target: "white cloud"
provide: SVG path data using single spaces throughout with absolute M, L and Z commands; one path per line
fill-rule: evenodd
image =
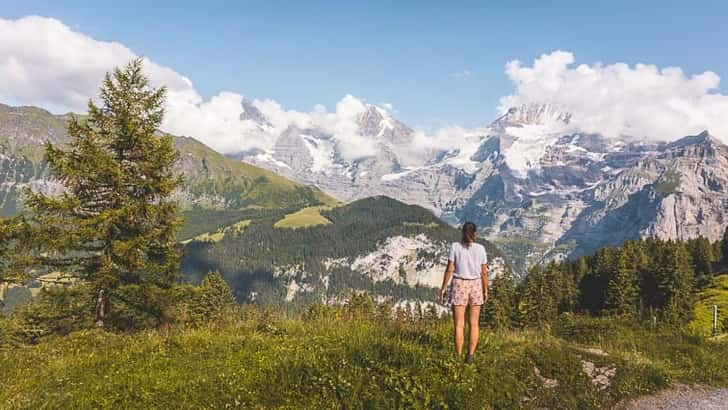
M 35 16 L 30 16 L 15 21 L 0 19 L 0 96 L 27 104 L 42 105 L 59 112 L 84 111 L 89 97 L 94 96 L 105 73 L 114 67 L 126 64 L 136 56 L 131 50 L 119 43 L 98 41 L 80 33 L 75 32 L 58 20 Z M 147 60 L 146 67 L 153 83 L 166 85 L 176 91 L 193 89 L 190 80 L 172 70 Z
M 709 71 L 688 78 L 678 67 L 661 68 L 652 65 L 600 64 L 574 66 L 574 56 L 571 52 L 555 51 L 537 58 L 530 66 L 517 61 L 508 62 L 505 72 L 514 84 L 514 94 L 501 98 L 499 110 L 504 111 L 513 105 L 549 103 L 563 107 L 572 113 L 572 125 L 586 132 L 599 132 L 611 137 L 623 134 L 652 139 L 673 139 L 707 129 L 728 143 L 728 121 L 723 120 L 728 110 L 728 96 L 718 93 L 719 76 Z M 14 20 L 0 19 L 0 102 L 41 106 L 57 113 L 85 111 L 88 98 L 96 96 L 100 82 L 106 72 L 137 57 L 136 53 L 120 43 L 100 41 L 72 29 L 60 21 L 50 18 L 32 16 Z M 324 105 L 317 105 L 309 112 L 287 110 L 274 100 L 247 100 L 264 115 L 270 124 L 262 127 L 250 119 L 242 119 L 244 95 L 224 90 L 208 99 L 202 97 L 189 79 L 173 70 L 146 58 L 145 68 L 154 86 L 166 85 L 169 89 L 163 129 L 174 134 L 194 136 L 220 152 L 230 153 L 253 148 L 270 149 L 277 136 L 289 127 L 316 128 L 330 135 L 345 159 L 352 160 L 375 154 L 373 140 L 360 136 L 356 121 L 368 106 L 365 101 L 350 95 L 343 97 L 331 112 Z M 417 132 L 410 147 L 402 148 L 402 159 L 411 165 L 424 161 L 439 150 L 460 150 L 459 160 L 467 162 L 478 143 L 482 130 L 467 130 L 457 126 L 451 126 L 432 133 Z M 471 70 L 465 69 L 450 76 L 460 80 L 472 78 Z M 395 110 L 390 103 L 382 103 L 383 110 L 392 114 Z
M 639 64 L 632 66 L 622 63 L 606 65 L 600 64 L 573 66 L 575 59 L 573 53 L 561 50 L 539 56 L 530 67 L 514 59 L 506 65 L 506 73 L 515 86 L 515 94 L 501 98 L 499 108 L 503 113 L 510 107 L 534 103 L 549 103 L 559 106 L 572 113 L 572 126 L 586 132 L 598 132 L 610 137 L 626 135 L 654 140 L 669 140 L 706 130 L 728 142 L 728 122 L 725 115 L 728 111 L 728 96 L 718 93 L 719 76 L 710 71 L 688 77 L 677 67 L 658 68 L 654 65 Z
M 0 19 L 0 101 L 41 106 L 57 113 L 74 112 L 85 112 L 88 99 L 97 95 L 98 88 L 105 73 L 138 57 L 135 53 L 122 44 L 97 40 L 74 30 L 56 19 L 34 16 L 14 20 Z M 335 112 L 328 112 L 324 106 L 318 105 L 309 113 L 283 109 L 280 104 L 273 100 L 251 101 L 266 117 L 273 129 L 262 128 L 250 120 L 242 120 L 244 95 L 223 90 L 208 100 L 203 99 L 189 79 L 171 69 L 145 58 L 145 69 L 153 86 L 168 86 L 165 119 L 162 128 L 173 134 L 194 136 L 220 152 L 233 152 L 254 148 L 271 148 L 276 136 L 290 126 L 297 126 L 301 128 L 317 127 L 334 135 L 343 155 L 350 160 L 373 154 L 374 150 L 372 143 L 357 134 L 356 118 L 367 107 L 361 99 L 348 95 L 338 102 Z

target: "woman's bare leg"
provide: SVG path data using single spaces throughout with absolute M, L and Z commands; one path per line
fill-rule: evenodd
M 454 336 L 455 348 L 458 355 L 462 354 L 464 342 L 464 332 L 465 312 L 466 306 L 453 306 L 454 332 Z
M 480 310 L 481 306 L 478 305 L 474 306 L 471 305 L 469 315 L 469 345 L 468 354 L 470 355 L 474 354 L 477 347 L 478 342 L 479 338 L 479 322 Z

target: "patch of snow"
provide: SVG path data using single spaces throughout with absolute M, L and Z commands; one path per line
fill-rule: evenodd
M 286 163 L 278 160 L 273 157 L 274 152 L 265 152 L 255 155 L 253 158 L 258 161 L 272 164 L 279 167 L 290 169 L 290 166 Z
M 466 134 L 462 137 L 464 141 L 461 141 L 456 144 L 459 148 L 458 151 L 444 161 L 447 164 L 465 171 L 471 174 L 475 172 L 481 167 L 481 163 L 472 159 L 475 155 L 484 139 L 483 136 L 488 134 L 488 129 L 483 129 L 470 133 Z
M 412 168 L 408 168 L 404 171 L 397 173 L 386 174 L 381 177 L 381 180 L 386 182 L 387 181 L 392 181 L 397 180 L 411 173 L 420 169 L 422 169 L 418 167 L 410 167 Z
M 506 127 L 506 133 L 516 138 L 511 146 L 503 151 L 506 163 L 516 177 L 522 178 L 526 178 L 529 170 L 538 170 L 540 167 L 540 160 L 546 152 L 547 147 L 553 145 L 564 132 L 566 128 L 563 122 L 556 120 L 548 120 L 540 124 L 525 124 L 518 126 Z
M 599 162 L 603 161 L 603 160 L 606 155 L 606 153 L 588 152 L 587 153 L 587 157 L 591 160 L 597 162 Z
M 310 170 L 315 173 L 320 172 L 324 172 L 334 167 L 334 145 L 329 141 L 320 139 L 308 134 L 300 134 L 312 158 L 313 162 Z

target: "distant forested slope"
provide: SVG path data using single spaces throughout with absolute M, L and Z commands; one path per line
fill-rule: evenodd
M 261 213 L 238 229 L 220 229 L 216 234 L 203 236 L 186 244 L 182 267 L 188 279 L 196 282 L 209 270 L 219 270 L 233 287 L 240 301 L 253 300 L 266 303 L 276 303 L 294 294 L 297 301 L 318 301 L 346 295 L 352 289 L 366 290 L 378 295 L 402 299 L 433 299 L 432 283 L 440 279 L 424 275 L 441 276 L 448 242 L 459 240 L 458 230 L 442 222 L 427 210 L 418 206 L 407 205 L 387 197 L 373 197 L 319 212 L 332 223 L 292 229 L 273 226 L 284 217 L 285 212 Z M 499 260 L 505 266 L 502 253 L 489 242 L 482 241 L 493 260 Z M 408 251 L 400 255 L 398 247 L 385 248 L 392 240 Z M 397 267 L 394 275 L 381 277 L 395 263 Z M 252 216 L 240 214 L 240 220 L 248 220 Z

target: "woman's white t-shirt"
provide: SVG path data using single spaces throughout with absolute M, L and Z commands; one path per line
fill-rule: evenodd
M 450 247 L 448 260 L 454 263 L 455 266 L 454 277 L 462 279 L 479 279 L 481 276 L 481 266 L 487 263 L 487 254 L 483 245 L 476 243 L 472 243 L 467 247 L 463 246 L 460 242 L 453 242 Z

